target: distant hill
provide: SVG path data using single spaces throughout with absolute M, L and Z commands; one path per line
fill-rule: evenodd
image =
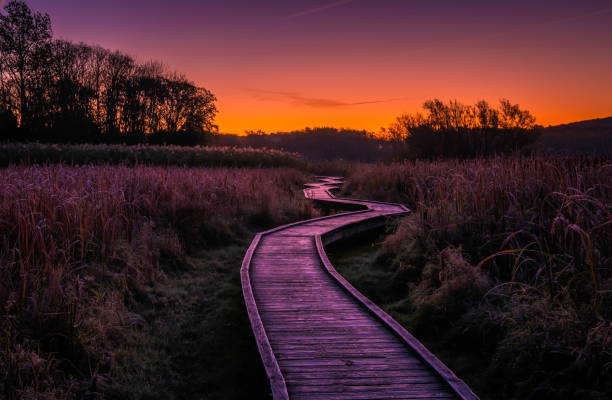
M 307 128 L 301 131 L 281 132 L 270 134 L 253 134 L 245 136 L 231 135 L 220 135 L 216 138 L 215 145 L 224 146 L 231 146 L 280 149 L 291 152 L 296 152 L 311 160 L 336 160 L 340 159 L 352 161 L 375 162 L 391 158 L 392 148 L 390 142 L 372 137 L 372 132 L 324 127 L 322 128 Z
M 542 135 L 537 143 L 537 147 L 545 152 L 566 153 L 585 153 L 612 154 L 612 117 L 603 118 L 583 121 L 548 127 L 542 129 Z

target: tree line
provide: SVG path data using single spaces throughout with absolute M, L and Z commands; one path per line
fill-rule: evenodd
M 500 101 L 499 108 L 493 108 L 484 100 L 472 105 L 466 105 L 456 101 L 449 101 L 447 105 L 438 99 L 425 101 L 423 107 L 426 113 L 406 114 L 397 117 L 395 122 L 382 131 L 383 136 L 395 143 L 395 156 L 402 158 L 468 158 L 515 152 L 534 142 L 540 133 L 534 116 L 528 111 L 521 109 L 519 105 L 504 99 Z
M 219 143 L 227 145 L 247 146 L 257 148 L 261 147 L 279 149 L 299 153 L 312 160 L 343 160 L 369 162 L 374 162 L 389 159 L 391 154 L 391 144 L 386 140 L 377 136 L 374 132 L 345 128 L 324 127 L 307 127 L 303 129 L 286 132 L 276 132 L 268 133 L 262 130 L 246 130 L 244 136 L 235 136 L 223 135 L 217 139 Z
M 119 51 L 111 51 L 102 47 L 53 39 L 50 15 L 32 11 L 25 2 L 12 0 L 0 12 L 0 140 L 12 140 L 56 142 L 79 142 L 181 144 L 188 145 L 200 144 L 219 131 L 214 122 L 216 112 L 216 97 L 208 90 L 198 86 L 181 74 L 169 71 L 159 62 L 138 63 L 130 56 Z

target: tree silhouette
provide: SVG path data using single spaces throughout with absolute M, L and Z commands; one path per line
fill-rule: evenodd
M 420 113 L 400 115 L 388 128 L 383 130 L 383 134 L 395 143 L 396 157 L 421 157 L 426 158 L 449 157 L 476 157 L 515 151 L 535 141 L 538 131 L 534 118 L 529 111 L 520 109 L 519 105 L 511 103 L 503 98 L 498 109 L 491 108 L 486 101 L 479 101 L 473 106 L 454 101 L 445 104 L 437 98 L 424 103 L 425 114 Z
M 138 63 L 130 56 L 118 51 L 111 52 L 100 47 L 60 40 L 53 40 L 49 15 L 32 12 L 24 2 L 12 0 L 0 14 L 0 137 L 10 141 L 16 138 L 17 124 L 21 140 L 36 140 L 56 142 L 98 142 L 202 144 L 219 129 L 213 122 L 217 112 L 216 98 L 210 91 L 197 86 L 183 75 L 169 71 L 159 62 Z
M 31 120 L 34 107 L 35 93 L 40 90 L 41 79 L 44 79 L 43 71 L 52 34 L 50 19 L 47 14 L 33 13 L 25 3 L 20 1 L 11 1 L 5 6 L 6 14 L 0 14 L 0 57 L 3 89 L 2 108 L 18 114 L 21 127 L 27 127 Z

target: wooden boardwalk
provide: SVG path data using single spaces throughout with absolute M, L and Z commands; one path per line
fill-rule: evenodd
M 341 178 L 319 177 L 320 182 L 306 185 L 305 196 L 314 200 L 341 203 L 364 209 L 291 224 L 258 234 L 251 245 L 242 264 L 241 277 L 244 297 L 253 330 L 275 399 L 477 399 L 470 389 L 409 333 L 390 317 L 355 289 L 335 271 L 324 251 L 323 246 L 337 240 L 385 224 L 387 216 L 402 214 L 409 211 L 405 206 L 397 204 L 335 198 L 329 190 L 341 184 Z

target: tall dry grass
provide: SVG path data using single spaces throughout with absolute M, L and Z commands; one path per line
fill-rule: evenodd
M 437 335 L 455 343 L 465 341 L 466 349 L 486 349 L 489 365 L 478 373 L 489 378 L 483 390 L 507 389 L 506 398 L 533 396 L 536 389 L 553 396 L 596 396 L 612 392 L 612 188 L 612 162 L 605 158 L 581 157 L 511 157 L 464 161 L 414 162 L 389 165 L 363 166 L 353 172 L 344 190 L 346 195 L 407 203 L 414 212 L 385 243 L 385 259 L 397 269 L 396 276 L 407 300 L 396 309 L 398 316 L 424 335 Z
M 98 377 L 113 369 L 114 357 L 113 350 L 124 337 L 125 328 L 140 324 L 139 317 L 127 311 L 133 299 L 144 295 L 143 288 L 163 279 L 168 268 L 184 268 L 189 251 L 229 243 L 254 229 L 274 226 L 288 221 L 313 216 L 311 205 L 303 200 L 299 188 L 306 178 L 304 173 L 291 169 L 206 169 L 104 166 L 71 167 L 59 165 L 51 167 L 11 167 L 0 171 L 0 398 L 69 398 L 94 393 Z
M 131 165 L 171 165 L 200 167 L 204 166 L 219 167 L 304 167 L 306 163 L 298 154 L 278 150 L 261 148 L 257 149 L 222 146 L 199 146 L 189 147 L 174 145 L 160 146 L 156 145 L 82 144 L 9 143 L 2 143 L 0 147 L 0 166 L 66 163 L 72 165 L 106 165 L 110 164 Z

